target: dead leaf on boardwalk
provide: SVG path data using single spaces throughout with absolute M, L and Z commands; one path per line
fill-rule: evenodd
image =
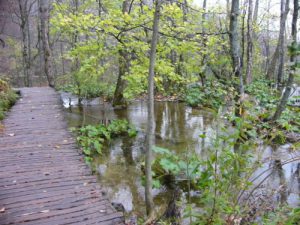
M 14 133 L 10 133 L 10 134 L 7 135 L 10 136 L 12 137 L 16 135 Z
M 21 214 L 24 216 L 26 216 L 34 214 L 36 212 L 33 212 L 29 213 Z
M 47 213 L 51 211 L 49 210 L 43 210 L 39 212 L 43 213 Z
M 63 143 L 68 143 L 68 140 L 63 140 Z
M 60 149 L 60 146 L 58 145 L 55 146 L 56 149 Z
M 5 126 L 0 122 L 0 132 L 1 134 L 4 130 Z
M 0 213 L 4 213 L 5 211 L 5 207 L 1 207 L 3 208 L 0 208 Z

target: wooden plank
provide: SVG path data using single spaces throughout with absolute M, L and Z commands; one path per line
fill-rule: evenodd
M 40 88 L 27 88 L 21 89 L 22 97 L 8 114 L 7 118 L 3 122 L 5 127 L 4 132 L 0 134 L 0 208 L 5 207 L 5 212 L 0 214 L 0 224 L 42 224 L 97 224 L 110 225 L 124 224 L 124 218 L 122 214 L 114 210 L 97 180 L 95 176 L 91 175 L 91 171 L 85 164 L 82 156 L 76 145 L 74 138 L 68 130 L 68 126 L 64 120 L 58 94 L 53 89 L 46 87 Z

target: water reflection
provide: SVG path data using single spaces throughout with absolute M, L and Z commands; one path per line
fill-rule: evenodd
M 290 145 L 283 145 L 285 146 L 275 147 L 269 146 L 265 148 L 263 153 L 262 160 L 265 162 L 261 168 L 254 173 L 253 177 L 259 177 L 255 180 L 254 184 L 258 184 L 266 179 L 263 186 L 269 188 L 269 192 L 273 193 L 273 203 L 287 204 L 286 203 L 293 207 L 299 207 L 300 195 L 300 175 L 299 170 L 300 164 L 299 160 L 292 160 L 300 157 L 300 152 L 290 150 Z
M 131 139 L 127 138 L 114 140 L 104 151 L 102 156 L 96 159 L 96 164 L 100 182 L 106 189 L 109 196 L 112 201 L 123 204 L 126 212 L 141 216 L 145 216 L 144 191 L 142 178 L 141 165 L 145 152 L 145 135 L 147 119 L 147 105 L 145 101 L 138 101 L 133 103 L 126 109 L 114 109 L 108 104 L 100 101 L 98 104 L 85 105 L 81 108 L 74 106 L 66 108 L 65 113 L 71 127 L 81 126 L 85 124 L 105 123 L 116 118 L 125 118 L 135 125 L 139 131 L 137 137 Z M 160 102 L 155 102 L 156 141 L 156 145 L 174 150 L 179 154 L 186 154 L 187 151 L 194 151 L 204 157 L 206 153 L 205 149 L 212 145 L 212 140 L 216 135 L 216 122 L 212 113 L 204 110 L 198 110 L 187 107 L 182 103 Z M 265 147 L 261 145 L 257 151 L 263 153 L 262 157 L 265 162 L 259 170 L 255 172 L 254 177 L 269 168 L 268 172 L 255 181 L 256 185 L 267 176 L 271 176 L 264 185 L 269 188 L 274 192 L 274 201 L 278 200 L 282 203 L 288 202 L 293 207 L 299 206 L 300 180 L 300 165 L 299 161 L 285 164 L 286 160 L 296 156 L 296 153 L 289 150 L 289 146 L 284 146 L 279 148 Z M 164 206 L 168 204 L 166 196 L 171 195 L 165 188 L 160 189 L 154 189 L 154 201 L 157 206 Z M 199 134 L 206 134 L 206 138 L 199 138 Z

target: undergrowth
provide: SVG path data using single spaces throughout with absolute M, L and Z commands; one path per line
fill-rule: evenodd
M 14 92 L 6 81 L 0 79 L 0 120 L 4 119 L 5 113 L 5 112 L 9 110 L 12 105 L 16 102 L 17 98 L 17 94 Z
M 106 125 L 101 124 L 95 125 L 88 125 L 83 127 L 76 130 L 78 135 L 77 141 L 82 150 L 83 154 L 85 155 L 85 159 L 87 163 L 91 162 L 94 155 L 97 155 L 102 153 L 103 146 L 113 138 L 120 136 L 125 136 L 132 137 L 136 136 L 137 132 L 134 126 L 130 124 L 127 120 L 113 120 L 110 124 Z

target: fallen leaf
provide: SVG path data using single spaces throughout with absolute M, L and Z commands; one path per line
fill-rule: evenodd
M 10 133 L 10 134 L 7 135 L 10 136 L 12 137 L 16 135 L 14 133 Z
M 105 210 L 100 210 L 100 213 L 105 213 L 107 211 Z
M 5 207 L 1 207 L 3 208 L 0 208 L 0 213 L 4 213 L 5 211 Z
M 58 145 L 56 145 L 55 148 L 59 149 L 61 147 Z
M 35 213 L 33 212 L 29 213 L 21 214 L 24 216 L 31 215 Z
M 43 210 L 39 212 L 43 213 L 47 213 L 51 211 L 49 210 Z

